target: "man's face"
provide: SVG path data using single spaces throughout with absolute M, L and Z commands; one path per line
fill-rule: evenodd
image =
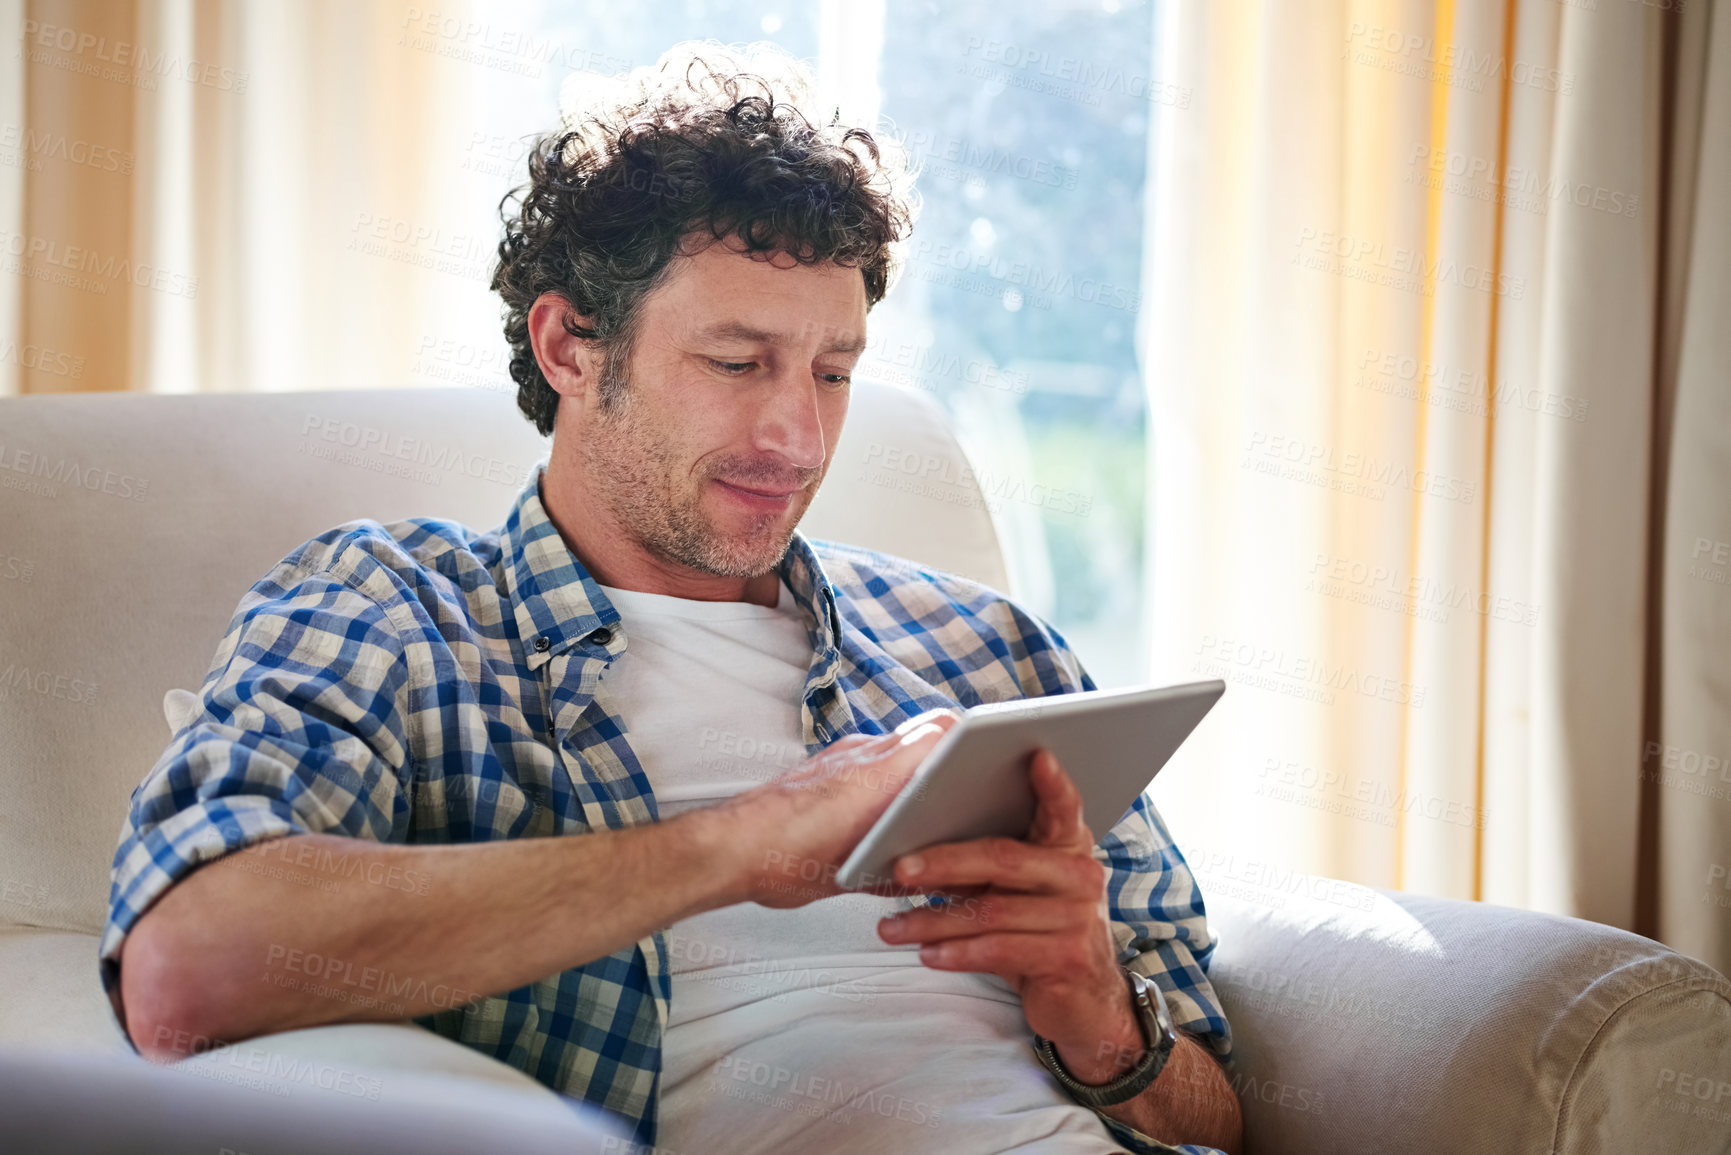
M 779 254 L 773 262 L 754 259 L 721 242 L 688 257 L 676 256 L 669 278 L 643 301 L 628 365 L 606 388 L 610 404 L 586 396 L 574 447 L 592 499 L 604 503 L 619 526 L 659 559 L 717 576 L 750 578 L 776 565 L 827 471 L 847 411 L 850 376 L 865 342 L 866 297 L 860 270 L 828 264 L 806 268 Z

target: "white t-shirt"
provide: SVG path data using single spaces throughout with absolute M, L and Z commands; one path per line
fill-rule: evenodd
M 785 911 L 744 903 L 680 920 L 666 934 L 672 980 L 670 1017 L 664 1037 L 657 1146 L 681 1155 L 745 1153 L 1058 1152 L 1074 1155 L 1122 1152 L 1096 1114 L 1070 1100 L 1037 1062 L 1018 994 L 996 975 L 934 971 L 921 965 L 917 948 L 885 944 L 875 925 L 902 905 L 894 898 L 846 894 Z M 691 600 L 602 587 L 622 617 L 628 648 L 605 672 L 600 689 L 624 722 L 665 819 L 768 781 L 804 760 L 802 691 L 812 654 L 802 613 L 783 583 L 777 606 Z

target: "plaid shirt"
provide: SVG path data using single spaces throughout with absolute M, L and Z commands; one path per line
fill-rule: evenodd
M 203 684 L 198 707 L 134 794 L 113 864 L 110 906 L 100 951 L 103 984 L 116 1006 L 120 946 L 141 913 L 194 866 L 262 841 L 313 831 L 392 843 L 442 844 L 574 834 L 657 822 L 657 800 L 599 677 L 629 642 L 617 612 L 551 523 L 539 496 L 538 466 L 500 529 L 481 535 L 446 519 L 348 522 L 301 545 L 242 598 Z M 1093 689 L 1093 683 L 1057 632 L 987 586 L 880 554 L 795 535 L 778 568 L 806 618 L 813 652 L 802 710 L 808 755 L 850 733 L 879 734 L 926 710 Z M 665 938 L 659 931 L 628 948 L 526 986 L 414 1020 L 631 1121 L 640 1144 L 654 1144 L 661 1039 L 671 988 Z M 1159 982 L 1178 1025 L 1199 1034 L 1223 1057 L 1230 1055 L 1230 1030 L 1204 971 L 1213 948 L 1197 883 L 1145 795 L 1102 840 L 1094 853 L 1110 866 L 1110 910 L 1123 961 Z M 1116 1136 L 1138 1152 L 1171 1150 L 1108 1118 Z

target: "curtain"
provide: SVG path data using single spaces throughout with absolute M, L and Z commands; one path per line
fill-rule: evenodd
M 1643 748 L 1644 783 L 1655 804 L 1647 808 L 1658 853 L 1648 898 L 1659 937 L 1731 974 L 1731 483 L 1731 222 L 1726 211 L 1731 185 L 1731 13 L 1720 10 L 1705 30 L 1705 12 L 1698 14 L 1679 48 L 1680 70 L 1705 92 L 1698 112 L 1681 108 L 1677 123 L 1699 154 L 1685 159 L 1689 179 L 1679 180 L 1677 216 L 1693 219 L 1670 270 L 1677 307 L 1669 317 L 1660 375 L 1674 402 L 1667 423 L 1668 452 L 1656 571 L 1659 614 L 1651 727 Z
M 1159 70 L 1191 98 L 1161 111 L 1152 146 L 1143 351 L 1150 407 L 1150 655 L 1158 677 L 1223 677 L 1227 698 L 1155 788 L 1174 828 L 1203 843 L 1200 861 L 1270 902 L 1311 875 L 1553 911 L 1638 930 L 1731 969 L 1731 769 L 1731 544 L 1731 346 L 1728 342 L 1731 34 L 1709 6 L 1512 0 L 1303 4 L 1169 0 L 1162 17 Z
M 0 394 L 122 389 L 159 392 L 309 389 L 403 384 L 418 376 L 417 355 L 453 332 L 453 318 L 479 318 L 490 329 L 497 310 L 485 286 L 497 228 L 476 228 L 455 204 L 464 170 L 505 147 L 458 130 L 486 75 L 462 59 L 468 4 L 421 6 L 307 0 L 303 3 L 222 3 L 215 0 L 3 0 L 0 12 L 13 39 L 0 88 L 0 260 L 0 350 Z

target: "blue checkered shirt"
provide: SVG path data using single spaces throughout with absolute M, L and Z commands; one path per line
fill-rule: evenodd
M 202 686 L 197 714 L 181 727 L 134 795 L 113 863 L 109 916 L 100 947 L 102 981 L 115 1005 L 121 943 L 142 912 L 195 865 L 286 834 L 323 833 L 394 843 L 443 844 L 584 833 L 657 822 L 657 802 L 621 719 L 598 690 L 602 671 L 628 644 L 618 613 L 549 520 L 539 495 L 538 466 L 501 527 L 484 535 L 444 519 L 348 522 L 300 546 L 243 597 Z M 778 568 L 806 618 L 813 655 L 803 692 L 808 755 L 850 733 L 881 734 L 922 711 L 1093 689 L 1093 682 L 1057 632 L 988 586 L 878 553 L 795 535 Z M 628 948 L 524 986 L 414 1021 L 520 1069 L 544 1084 L 624 1116 L 642 1145 L 654 1144 L 661 1037 L 671 990 L 666 942 L 659 931 Z M 1205 971 L 1212 948 L 1199 887 L 1146 795 L 1100 841 L 1096 853 L 1110 868 L 1110 910 L 1123 962 L 1158 981 L 1177 1023 L 1229 1057 L 1230 1030 Z M 1102 1115 L 1119 1140 L 1139 1152 L 1171 1150 Z

